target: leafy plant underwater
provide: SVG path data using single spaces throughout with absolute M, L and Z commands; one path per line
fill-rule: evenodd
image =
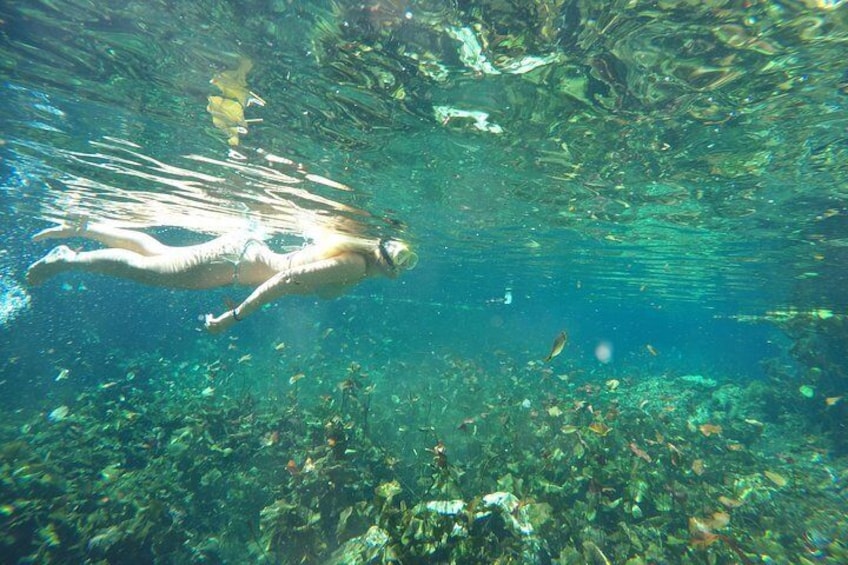
M 0 480 L 3 553 L 10 562 L 132 562 L 415 563 L 709 563 L 754 562 L 841 563 L 848 559 L 845 516 L 846 461 L 825 457 L 826 436 L 810 436 L 799 412 L 772 415 L 770 388 L 755 382 L 742 386 L 698 376 L 621 378 L 600 382 L 565 383 L 541 365 L 514 366 L 494 376 L 469 361 L 444 357 L 437 367 L 419 367 L 422 378 L 392 382 L 392 375 L 410 369 L 391 365 L 369 372 L 357 364 L 313 379 L 293 379 L 284 398 L 261 401 L 222 382 L 204 389 L 215 371 L 180 376 L 181 368 L 162 379 L 127 377 L 83 391 L 62 410 L 35 414 L 21 411 L 2 424 Z M 393 395 L 378 394 L 390 381 Z

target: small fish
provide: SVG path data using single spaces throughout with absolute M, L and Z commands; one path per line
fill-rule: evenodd
M 783 476 L 775 472 L 768 470 L 763 471 L 763 473 L 768 479 L 778 487 L 782 487 L 787 485 L 789 481 Z
M 55 378 L 54 381 L 56 382 L 67 379 L 69 375 L 69 370 L 65 368 L 61 370 Z
M 269 447 L 275 445 L 279 442 L 279 431 L 275 430 L 267 433 L 262 437 L 261 442 L 262 447 Z
M 280 351 L 284 350 L 286 347 L 286 343 L 284 342 L 280 342 L 275 345 L 274 346 L 274 350 L 279 352 Z
M 648 463 L 652 463 L 652 459 L 648 453 L 643 449 L 636 444 L 636 442 L 629 442 L 629 448 L 634 455 L 642 459 Z
M 716 435 L 720 436 L 723 430 L 721 425 L 717 425 L 705 423 L 699 426 L 698 428 L 705 437 L 709 437 L 712 435 Z
M 252 354 L 246 354 L 242 356 L 237 360 L 237 364 L 241 364 L 249 362 L 252 360 Z
M 598 421 L 593 423 L 588 426 L 589 430 L 603 437 L 610 433 L 611 428 L 602 422 Z
M 306 376 L 305 373 L 300 372 L 293 375 L 289 378 L 289 385 L 293 385 Z
M 718 497 L 719 502 L 727 508 L 731 509 L 736 508 L 744 504 L 744 501 L 727 497 L 722 495 Z
M 650 344 L 646 344 L 646 349 L 651 356 L 656 356 L 658 355 L 658 351 Z
M 568 335 L 565 331 L 561 331 L 557 336 L 554 341 L 550 352 L 543 362 L 548 362 L 560 354 L 567 343 L 568 339 Z
M 48 416 L 48 420 L 53 423 L 61 421 L 69 414 L 69 409 L 67 405 L 63 405 L 50 412 Z

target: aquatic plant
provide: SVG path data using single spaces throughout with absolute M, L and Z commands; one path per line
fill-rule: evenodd
M 814 491 L 838 504 L 840 477 L 837 464 L 812 458 L 803 437 L 793 444 L 780 423 L 762 422 L 743 416 L 757 413 L 760 388 L 752 384 L 748 394 L 735 383 L 682 387 L 667 379 L 620 379 L 616 387 L 554 380 L 543 390 L 522 376 L 508 394 L 485 378 L 486 370 L 465 360 L 446 358 L 421 369 L 421 378 L 398 383 L 389 394 L 377 394 L 392 375 L 392 368 L 312 366 L 315 377 L 282 387 L 311 387 L 309 399 L 301 392 L 263 401 L 241 391 L 236 379 L 216 379 L 215 396 L 202 395 L 210 373 L 169 366 L 170 395 L 162 396 L 154 380 L 141 381 L 133 372 L 87 389 L 69 401 L 63 419 L 47 418 L 51 408 L 0 428 L 2 541 L 5 554 L 45 562 L 130 559 L 142 560 L 223 561 L 244 557 L 245 546 L 252 560 L 270 562 L 371 563 L 445 561 L 556 563 L 676 561 L 686 563 L 745 561 L 764 554 L 777 562 L 798 558 L 837 563 L 845 555 L 843 522 L 822 529 Z M 809 524 L 806 537 L 790 534 L 797 523 Z M 509 375 L 538 369 L 509 369 Z M 775 457 L 788 448 L 795 454 Z

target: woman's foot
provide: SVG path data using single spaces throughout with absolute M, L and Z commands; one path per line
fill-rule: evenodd
M 40 231 L 32 236 L 33 241 L 40 241 L 50 239 L 73 237 L 77 236 L 86 231 L 88 220 L 84 215 L 63 223 Z
M 26 278 L 28 283 L 32 286 L 37 286 L 41 284 L 46 280 L 67 269 L 71 260 L 75 257 L 76 253 L 68 247 L 64 245 L 60 245 L 52 250 L 44 257 L 30 266 L 27 271 Z

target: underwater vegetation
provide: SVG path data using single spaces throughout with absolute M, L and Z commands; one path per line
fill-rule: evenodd
M 237 374 L 258 378 L 260 362 L 234 352 L 232 361 L 173 365 L 151 356 L 128 360 L 124 375 L 91 387 L 39 412 L 20 410 L 0 423 L 0 541 L 5 562 L 68 563 L 171 562 L 364 563 L 845 563 L 848 558 L 848 521 L 844 520 L 848 478 L 846 459 L 835 456 L 827 435 L 817 434 L 801 410 L 774 412 L 772 390 L 763 382 L 741 383 L 704 375 L 558 374 L 550 364 L 505 362 L 494 372 L 468 360 L 443 356 L 415 366 L 396 361 L 375 369 L 354 363 L 342 369 L 316 364 L 307 374 L 267 375 L 277 393 L 259 395 L 237 384 Z

